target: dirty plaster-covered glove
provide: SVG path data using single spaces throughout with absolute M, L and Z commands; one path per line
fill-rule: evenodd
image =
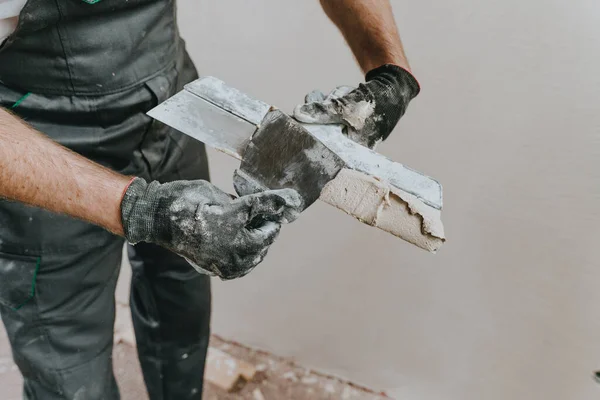
M 276 190 L 235 198 L 206 181 L 178 181 L 161 184 L 157 182 L 147 183 L 143 178 L 134 178 L 124 194 L 121 206 L 121 215 L 126 239 L 133 244 L 144 241 L 160 245 L 186 258 L 198 272 L 215 275 L 225 280 L 244 276 L 263 260 L 269 247 L 277 237 L 282 222 L 291 222 L 298 214 L 295 210 L 302 202 L 298 193 L 290 189 Z
M 305 104 L 297 106 L 294 112 L 294 116 L 299 122 L 321 124 L 344 124 L 347 128 L 345 132 L 352 140 L 362 145 L 372 148 L 380 141 L 387 138 L 399 120 L 404 114 L 409 103 L 419 92 L 420 88 L 418 83 L 411 73 L 398 66 L 390 64 L 386 64 L 367 72 L 366 77 L 366 82 L 355 89 L 346 86 L 338 87 L 326 97 L 321 92 L 315 91 L 306 96 Z

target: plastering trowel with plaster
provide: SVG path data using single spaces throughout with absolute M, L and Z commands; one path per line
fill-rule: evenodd
M 238 194 L 244 195 L 267 189 L 294 188 L 301 194 L 306 208 L 319 198 L 353 216 L 364 223 L 377 227 L 431 252 L 435 252 L 445 240 L 441 219 L 442 199 L 442 187 L 437 181 L 391 160 L 351 140 L 343 133 L 341 125 L 321 125 L 300 123 L 266 103 L 252 98 L 213 77 L 203 77 L 186 85 L 182 91 L 151 110 L 148 115 L 214 148 L 241 160 L 240 168 L 235 172 L 234 185 Z

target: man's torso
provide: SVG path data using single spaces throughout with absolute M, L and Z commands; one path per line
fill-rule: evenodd
M 176 25 L 174 0 L 104 0 L 97 2 L 90 0 L 29 0 L 22 9 L 16 29 L 0 48 L 0 83 L 15 88 L 36 93 L 71 95 L 100 95 L 119 92 L 135 86 L 172 67 L 176 58 L 181 52 L 183 47 Z

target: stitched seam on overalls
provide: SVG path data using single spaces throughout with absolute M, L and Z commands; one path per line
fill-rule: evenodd
M 150 80 L 172 68 L 176 68 L 176 62 L 170 62 L 156 71 L 138 81 L 128 84 L 117 89 L 99 92 L 83 91 L 77 91 L 74 89 L 71 91 L 58 90 L 54 87 L 50 87 L 38 85 L 29 88 L 38 94 L 45 95 L 74 96 L 90 96 L 88 97 L 102 96 L 121 93 L 131 89 L 140 87 Z M 10 88 L 24 90 L 24 88 L 17 86 L 11 86 L 4 83 L 2 84 Z
M 144 302 L 147 307 L 152 309 L 152 316 L 155 321 L 158 321 L 157 334 L 156 336 L 158 340 L 155 342 L 153 347 L 156 352 L 151 356 L 156 357 L 157 364 L 159 364 L 159 373 L 161 378 L 164 376 L 164 363 L 162 355 L 162 351 L 163 347 L 161 345 L 163 342 L 161 330 L 161 320 L 158 318 L 159 314 L 157 310 L 157 300 L 153 290 L 151 289 L 151 285 L 146 285 L 143 283 L 149 293 L 151 300 L 150 304 Z M 161 386 L 160 400 L 165 399 L 166 388 L 166 384 L 164 379 L 161 379 Z M 140 274 L 134 274 L 132 276 L 132 279 L 140 280 Z M 145 281 L 149 278 L 145 275 L 141 275 Z M 145 348 L 141 355 L 147 357 L 145 354 Z
M 64 17 L 58 0 L 55 0 L 56 6 L 58 11 L 60 15 L 59 21 L 57 21 L 56 27 L 57 33 L 60 41 L 61 47 L 63 51 L 65 64 L 69 75 L 69 80 L 71 87 L 74 93 L 75 91 L 71 67 L 68 61 L 68 57 L 66 51 L 65 45 L 64 43 L 65 39 L 62 32 L 60 27 L 61 21 Z
M 37 260 L 34 272 L 32 279 L 30 292 L 30 296 L 20 304 L 14 307 L 13 308 L 14 311 L 17 311 L 34 298 L 36 290 L 36 286 L 37 276 L 40 266 L 41 262 L 41 257 L 38 257 Z
M 11 109 L 15 109 L 16 108 L 26 99 L 33 93 L 29 92 L 28 92 L 15 102 L 11 107 Z
M 54 360 L 56 359 L 53 357 L 52 350 L 53 346 L 52 341 L 48 329 L 41 312 L 38 301 L 38 296 L 33 296 L 33 303 L 35 306 L 36 315 L 40 323 L 40 331 L 44 337 L 46 341 L 46 353 L 47 357 L 51 360 L 54 365 L 54 368 L 52 368 L 51 372 L 56 374 L 56 377 L 59 382 L 57 382 L 57 387 L 52 389 L 57 391 L 59 395 L 63 396 L 62 384 L 64 379 L 62 375 L 58 371 L 58 367 Z
M 144 153 L 144 145 L 147 139 L 151 135 L 152 129 L 156 125 L 153 118 L 150 120 L 148 128 L 145 130 L 139 145 L 138 150 L 140 154 L 142 162 L 143 162 L 148 172 L 148 177 L 152 177 L 153 168 L 150 162 L 147 157 Z

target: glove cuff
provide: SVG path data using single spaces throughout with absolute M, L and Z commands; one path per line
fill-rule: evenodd
M 143 241 L 152 241 L 151 236 L 155 213 L 153 209 L 154 202 L 148 200 L 152 198 L 148 192 L 153 188 L 142 178 L 137 177 L 132 179 L 125 191 L 121 204 L 121 218 L 125 237 L 129 243 L 134 244 Z
M 377 78 L 391 79 L 403 87 L 408 88 L 408 102 L 419 94 L 420 90 L 420 85 L 414 76 L 407 70 L 395 64 L 385 64 L 373 69 L 366 74 L 365 78 L 366 82 L 370 81 Z

